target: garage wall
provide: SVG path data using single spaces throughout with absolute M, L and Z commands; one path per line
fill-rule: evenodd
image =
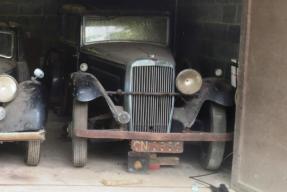
M 214 76 L 214 69 L 219 68 L 223 69 L 225 78 L 230 80 L 230 62 L 231 58 L 238 58 L 240 32 L 240 28 L 242 0 L 179 0 L 179 18 L 178 18 L 180 27 L 179 34 L 180 47 L 179 52 L 182 62 L 198 69 L 202 72 L 204 76 Z
M 63 0 L 65 4 L 66 3 L 79 3 L 85 5 L 89 7 L 94 6 L 97 8 L 107 8 L 111 9 L 115 8 L 119 10 L 122 9 L 133 9 L 140 10 L 138 9 L 158 10 L 169 10 L 174 7 L 173 6 L 175 0 L 144 0 L 142 1 L 128 0 L 82 0 Z
M 7 21 L 13 21 L 19 23 L 23 29 L 25 33 L 25 44 L 26 56 L 29 64 L 33 67 L 38 65 L 41 57 L 46 51 L 50 47 L 57 42 L 58 28 L 58 18 L 57 14 L 60 1 L 56 0 L 0 0 L 0 22 Z

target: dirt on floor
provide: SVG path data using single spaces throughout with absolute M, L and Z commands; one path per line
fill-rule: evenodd
M 212 173 L 201 168 L 198 159 L 198 145 L 190 144 L 185 144 L 185 152 L 180 156 L 181 160 L 180 165 L 173 167 L 164 167 L 159 170 L 151 171 L 147 173 L 136 174 L 127 172 L 127 154 L 129 147 L 128 142 L 94 142 L 89 144 L 89 158 L 87 166 L 83 168 L 73 168 L 71 160 L 71 141 L 62 136 L 62 128 L 66 122 L 65 118 L 60 118 L 50 112 L 47 124 L 47 139 L 42 146 L 42 157 L 39 166 L 35 167 L 29 167 L 24 164 L 24 148 L 22 143 L 5 143 L 0 146 L 0 191 L 17 191 L 21 192 L 32 191 L 67 191 L 71 192 L 76 191 L 123 191 L 127 192 L 131 191 L 146 191 L 150 192 L 155 191 L 174 192 L 178 191 L 201 192 L 206 192 L 210 191 L 207 183 L 217 186 L 222 183 L 229 186 L 230 182 L 230 160 L 228 160 L 220 171 L 207 176 L 198 177 L 199 181 L 189 177 Z

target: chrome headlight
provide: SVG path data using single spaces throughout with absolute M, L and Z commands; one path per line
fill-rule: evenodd
M 12 101 L 16 96 L 18 84 L 16 80 L 11 76 L 7 75 L 0 75 L 0 102 L 4 103 Z
M 178 74 L 176 78 L 176 86 L 179 91 L 183 94 L 187 95 L 191 95 L 199 91 L 202 85 L 202 78 L 200 74 L 200 73 L 195 70 L 191 69 L 185 69 Z

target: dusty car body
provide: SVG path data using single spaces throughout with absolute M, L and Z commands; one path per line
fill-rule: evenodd
M 46 114 L 42 86 L 40 82 L 35 79 L 31 80 L 28 67 L 24 57 L 21 31 L 19 27 L 1 24 L 0 29 L 0 104 L 0 141 L 5 142 L 14 142 L 23 141 L 27 142 L 27 146 L 26 163 L 29 165 L 38 165 L 40 158 L 40 146 L 45 137 L 45 133 L 44 129 Z
M 203 141 L 207 143 L 207 156 L 202 156 L 207 163 L 203 166 L 208 169 L 216 169 L 221 165 L 224 149 L 224 142 L 231 140 L 232 134 L 226 132 L 226 121 L 224 108 L 218 105 L 229 106 L 233 104 L 232 88 L 222 80 L 215 78 L 202 79 L 199 73 L 192 69 L 186 69 L 178 73 L 176 69 L 176 63 L 169 46 L 172 38 L 168 13 L 124 12 L 110 11 L 91 11 L 83 10 L 77 13 L 73 11 L 64 9 L 63 16 L 63 42 L 57 49 L 53 49 L 47 56 L 47 66 L 51 66 L 57 73 L 51 74 L 54 83 L 52 90 L 59 86 L 58 90 L 67 90 L 62 93 L 56 92 L 60 95 L 71 96 L 60 99 L 62 103 L 68 102 L 73 103 L 72 122 L 69 129 L 73 139 L 73 161 L 75 166 L 84 166 L 87 160 L 87 139 L 124 139 L 131 140 L 131 161 L 144 163 L 141 159 L 141 154 L 137 159 L 135 154 L 164 153 L 183 153 L 183 141 Z M 217 104 L 208 104 L 208 109 L 211 114 L 208 120 L 213 125 L 204 130 L 193 127 L 206 100 Z M 135 163 L 129 163 L 129 170 L 136 170 Z M 217 122 L 210 121 L 215 117 L 219 118 Z M 216 163 L 211 163 L 212 159 L 215 155 Z M 219 147 L 221 152 L 213 154 Z M 57 81 L 63 78 L 67 81 Z

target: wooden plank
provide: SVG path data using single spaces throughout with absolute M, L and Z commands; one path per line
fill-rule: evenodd
M 24 141 L 41 140 L 45 140 L 45 131 L 39 131 L 37 132 L 24 132 L 6 133 L 0 133 L 0 141 L 5 142 L 9 142 Z
M 101 139 L 117 139 L 136 140 L 157 141 L 222 141 L 220 142 L 230 141 L 234 138 L 232 133 L 219 133 L 199 132 L 177 133 L 162 133 L 140 132 L 121 131 L 99 130 L 75 130 L 75 135 L 78 137 L 88 138 Z

